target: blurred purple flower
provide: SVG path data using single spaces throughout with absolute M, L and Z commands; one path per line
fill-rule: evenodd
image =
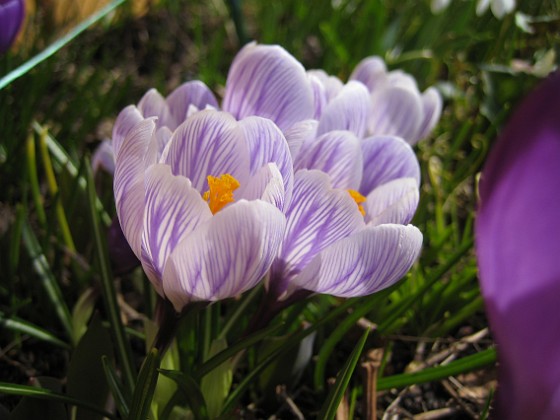
M 25 13 L 25 5 L 24 0 L 0 0 L 0 53 L 7 51 L 14 41 L 16 36 L 18 33 L 23 22 Z
M 165 127 L 159 129 L 153 118 L 144 119 L 138 108 L 130 107 L 121 112 L 118 135 L 113 138 L 116 166 L 114 178 L 114 187 L 117 212 L 124 235 L 158 293 L 169 300 L 178 312 L 192 301 L 214 301 L 237 295 L 256 285 L 268 269 L 279 248 L 286 222 L 282 210 L 286 199 L 292 193 L 293 169 L 287 145 L 282 133 L 271 121 L 257 117 L 249 117 L 237 122 L 230 114 L 213 110 L 200 111 L 191 116 L 172 133 Z
M 551 420 L 560 418 L 560 317 L 558 310 L 560 299 L 560 117 L 560 72 L 551 76 L 526 98 L 514 114 L 494 147 L 482 172 L 480 187 L 480 204 L 476 226 L 476 241 L 482 290 L 490 323 L 498 346 L 499 378 L 495 404 L 495 417 L 502 419 L 544 419 Z

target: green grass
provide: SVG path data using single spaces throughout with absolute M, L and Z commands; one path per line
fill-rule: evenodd
M 201 373 L 242 351 L 229 395 L 221 402 L 239 415 L 254 401 L 259 414 L 289 416 L 263 378 L 279 373 L 274 367 L 292 359 L 303 338 L 314 333 L 314 356 L 288 391 L 306 416 L 313 417 L 323 407 L 332 415 L 334 408 L 322 402 L 329 393 L 328 379 L 340 373 L 351 399 L 360 401 L 364 386 L 359 375 L 350 376 L 358 357 L 353 351 L 362 336 L 364 320 L 375 325 L 363 348 L 383 347 L 385 356 L 379 371 L 379 389 L 400 388 L 429 381 L 440 396 L 445 394 L 436 384 L 445 377 L 483 368 L 491 374 L 496 359 L 489 337 L 456 351 L 457 361 L 410 374 L 403 371 L 413 366 L 414 357 L 424 360 L 487 326 L 478 284 L 473 232 L 476 203 L 477 176 L 495 139 L 514 106 L 540 79 L 535 75 L 513 71 L 512 58 L 534 64 L 550 50 L 560 54 L 559 9 L 555 1 L 519 1 L 518 10 L 535 17 L 532 35 L 520 29 L 512 14 L 499 21 L 489 13 L 476 17 L 474 2 L 455 0 L 441 15 L 431 15 L 428 2 L 370 0 L 312 1 L 288 0 L 272 2 L 238 1 L 242 13 L 235 23 L 228 4 L 222 2 L 162 1 L 141 19 L 126 14 L 91 25 L 88 21 L 57 44 L 64 35 L 42 12 L 34 17 L 35 40 L 0 58 L 0 342 L 0 371 L 5 372 L 0 390 L 0 404 L 11 410 L 20 402 L 33 406 L 36 396 L 52 410 L 60 403 L 92 408 L 92 401 L 79 401 L 56 390 L 26 388 L 32 376 L 55 378 L 62 385 L 79 338 L 95 332 L 83 329 L 91 313 L 99 314 L 110 334 L 114 356 L 103 360 L 105 377 L 124 414 L 128 404 L 154 386 L 153 377 L 134 392 L 137 374 L 144 358 L 143 321 L 132 313 L 152 314 L 154 293 L 140 271 L 115 279 L 105 247 L 106 227 L 114 213 L 110 181 L 92 178 L 88 161 L 97 144 L 109 135 L 114 118 L 125 105 L 136 103 L 147 89 L 156 87 L 165 95 L 185 80 L 201 79 L 218 94 L 222 91 L 228 68 L 240 44 L 239 34 L 263 43 L 280 43 L 308 68 L 323 68 L 345 80 L 359 60 L 373 54 L 382 56 L 391 68 L 401 68 L 414 75 L 422 89 L 435 84 L 444 94 L 445 106 L 441 121 L 431 136 L 415 146 L 422 170 L 421 203 L 413 222 L 424 234 L 423 255 L 405 279 L 391 289 L 372 296 L 344 301 L 327 296 L 316 296 L 283 312 L 270 327 L 268 339 L 279 339 L 273 351 L 260 341 L 240 340 L 240 334 L 259 303 L 260 291 L 249 292 L 239 300 L 225 302 L 200 310 L 179 324 L 176 354 L 184 376 L 169 374 L 183 389 L 187 384 L 199 393 Z M 158 399 L 160 413 L 183 413 L 190 401 L 179 391 Z M 212 341 L 226 338 L 231 347 L 207 360 Z M 93 290 L 90 307 L 75 306 L 88 290 Z M 378 395 L 383 409 L 398 391 Z M 480 414 L 488 403 L 464 402 Z M 331 393 L 342 399 L 344 390 L 334 384 Z M 122 301 L 134 310 L 122 318 Z M 142 404 L 142 414 L 153 409 Z M 192 408 L 204 402 L 191 400 Z

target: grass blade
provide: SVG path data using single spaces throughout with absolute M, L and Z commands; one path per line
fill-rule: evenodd
M 0 326 L 35 338 L 39 340 L 47 342 L 66 349 L 72 348 L 69 344 L 61 340 L 50 332 L 28 322 L 13 316 L 9 318 L 5 318 L 4 314 L 0 313 Z
M 193 415 L 196 420 L 203 420 L 208 419 L 208 413 L 205 400 L 200 388 L 194 379 L 190 376 L 184 373 L 173 371 L 160 369 L 161 374 L 174 380 L 177 384 L 179 389 L 188 403 Z
M 321 419 L 330 420 L 335 418 L 338 407 L 346 389 L 359 359 L 367 338 L 369 334 L 369 330 L 366 330 L 360 340 L 347 360 L 344 366 L 337 376 L 335 386 L 330 391 L 318 417 Z
M 95 205 L 96 193 L 91 168 L 88 163 L 86 170 L 87 176 L 87 184 L 89 207 L 95 246 L 98 258 L 99 271 L 101 279 L 102 293 L 110 324 L 111 333 L 115 341 L 117 356 L 120 362 L 125 386 L 131 395 L 136 375 L 132 360 L 130 345 L 127 339 L 124 326 L 123 326 L 120 315 L 120 309 L 117 302 L 116 292 L 111 273 L 110 264 L 98 217 L 98 213 Z
M 117 420 L 117 416 L 107 412 L 101 408 L 87 402 L 79 400 L 57 392 L 44 388 L 0 382 L 0 393 L 43 399 L 59 402 L 91 410 L 104 416 L 112 420 Z
M 120 382 L 116 373 L 108 357 L 105 354 L 102 358 L 102 362 L 104 371 L 107 381 L 109 388 L 117 406 L 118 411 L 120 412 L 123 418 L 128 417 L 129 411 L 128 402 L 122 391 Z
M 156 385 L 158 376 L 158 369 L 160 362 L 159 353 L 157 349 L 154 347 L 146 357 L 139 374 L 132 399 L 131 408 L 128 420 L 144 420 L 148 418 L 148 414 Z
M 53 43 L 31 59 L 27 61 L 0 79 L 0 91 L 15 80 L 24 75 L 36 66 L 56 53 L 91 26 L 106 16 L 123 3 L 126 0 L 114 0 L 105 7 L 95 13 L 75 27 L 66 35 Z
M 377 387 L 378 390 L 383 390 L 408 386 L 443 379 L 451 376 L 481 368 L 496 362 L 496 352 L 494 348 L 490 348 L 473 355 L 468 356 L 452 362 L 448 364 L 425 369 L 421 371 L 385 377 L 378 380 Z

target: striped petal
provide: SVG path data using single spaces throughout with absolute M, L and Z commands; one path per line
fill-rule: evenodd
M 406 225 L 411 221 L 419 202 L 419 189 L 417 181 L 413 178 L 400 178 L 388 182 L 376 188 L 368 195 L 366 200 L 363 204 L 366 214 L 366 222 L 371 225 L 377 225 L 389 223 Z
M 112 134 L 112 142 L 115 158 L 117 157 L 123 142 L 128 133 L 139 123 L 144 120 L 144 117 L 135 105 L 129 105 L 120 112 L 114 124 Z
M 157 143 L 154 135 L 155 129 L 155 122 L 150 118 L 139 123 L 125 138 L 116 159 L 114 181 L 114 191 L 117 214 L 124 234 L 131 247 L 138 259 L 141 259 L 141 238 L 143 226 L 145 170 L 157 161 Z
M 321 171 L 313 171 L 301 170 L 296 172 L 292 202 L 286 214 L 288 223 L 280 252 L 272 267 L 269 287 L 273 293 L 279 296 L 285 292 L 291 279 L 301 271 L 317 253 L 339 240 L 363 228 L 365 224 L 355 202 L 347 191 L 332 188 L 329 176 Z
M 210 209 L 197 190 L 193 188 L 190 181 L 184 177 L 173 175 L 168 165 L 157 164 L 150 167 L 145 173 L 145 204 L 142 241 L 142 264 L 146 273 L 160 295 L 163 295 L 161 281 L 167 259 L 179 242 L 186 238 L 199 224 L 209 220 L 212 216 Z
M 91 160 L 91 164 L 94 174 L 101 170 L 105 171 L 112 175 L 114 174 L 115 170 L 115 160 L 112 142 L 108 140 L 104 140 L 101 144 L 99 144 L 94 153 Z
M 279 209 L 283 211 L 286 203 L 286 196 L 284 186 L 284 181 L 283 177 L 275 163 L 269 163 L 260 168 L 250 179 L 246 187 L 239 195 L 239 199 L 254 200 L 258 199 L 272 204 Z
M 420 179 L 420 169 L 418 161 L 410 145 L 398 137 L 388 136 L 374 136 L 362 140 L 362 149 L 364 166 L 362 181 L 359 190 L 362 194 L 366 196 L 377 187 L 389 181 L 399 178 L 414 178 L 419 185 Z
M 316 69 L 314 70 L 310 70 L 307 72 L 308 76 L 315 78 L 323 85 L 326 95 L 326 99 L 327 103 L 329 102 L 337 96 L 343 88 L 344 85 L 340 79 L 335 76 L 331 76 L 321 69 Z
M 240 201 L 215 214 L 211 220 L 197 229 L 178 245 L 170 257 L 164 273 L 163 284 L 165 295 L 173 304 L 176 310 L 180 311 L 190 301 L 214 301 L 235 296 L 255 286 L 262 278 L 268 269 L 280 244 L 285 227 L 285 217 L 276 207 L 261 201 Z
M 259 116 L 273 120 L 283 131 L 299 121 L 313 117 L 313 92 L 303 66 L 292 56 L 280 46 L 266 46 L 252 43 L 245 46 L 237 55 L 229 71 L 223 103 L 223 109 L 232 113 L 238 120 L 250 116 Z
M 314 112 L 313 119 L 319 119 L 322 113 L 326 106 L 328 101 L 326 88 L 321 81 L 317 76 L 313 74 L 308 72 L 309 81 L 311 85 L 313 91 L 314 103 Z
M 219 108 L 217 101 L 211 90 L 201 81 L 191 81 L 181 85 L 172 92 L 166 99 L 174 125 L 169 129 L 173 130 L 187 119 L 189 115 L 189 108 L 194 107 L 199 110 L 203 110 L 209 107 L 216 109 Z
M 152 88 L 144 94 L 137 106 L 140 112 L 145 118 L 152 117 L 157 117 L 156 124 L 157 128 L 163 127 L 167 127 L 172 124 L 170 111 L 168 105 L 165 100 L 157 90 Z M 176 127 L 172 127 L 173 130 Z
M 318 121 L 314 120 L 305 120 L 294 124 L 290 129 L 283 131 L 293 160 L 295 160 L 300 150 L 302 145 L 307 141 L 313 140 L 316 136 L 318 125 Z
M 293 186 L 293 163 L 288 144 L 284 136 L 280 130 L 272 121 L 259 117 L 249 117 L 239 122 L 239 125 L 243 131 L 246 143 L 249 151 L 250 167 L 250 174 L 253 175 L 265 165 L 269 163 L 274 163 L 282 175 L 286 197 L 286 201 L 290 199 Z
M 362 176 L 362 153 L 360 141 L 354 134 L 348 131 L 331 131 L 321 136 L 314 140 L 306 142 L 302 147 L 294 165 L 296 171 L 300 169 L 318 169 L 330 175 L 333 188 L 350 189 L 357 190 L 360 184 Z
M 319 121 L 318 135 L 334 130 L 347 130 L 352 132 L 359 137 L 363 136 L 366 130 L 371 105 L 369 92 L 363 83 L 351 81 L 341 89 L 339 93 L 327 106 L 323 112 Z
M 368 131 L 370 135 L 393 135 L 401 137 L 408 141 L 414 141 L 417 137 L 418 132 L 423 118 L 423 110 L 420 95 L 416 92 L 410 89 L 399 86 L 381 88 L 374 92 L 371 97 L 372 104 L 370 117 L 368 121 Z
M 302 272 L 293 279 L 293 286 L 319 293 L 324 293 L 342 297 L 351 297 L 368 295 L 383 289 L 395 283 L 406 274 L 419 255 L 422 242 L 422 235 L 418 229 L 411 225 L 406 226 L 385 224 L 380 226 L 369 226 L 352 236 L 342 239 L 318 254 Z
M 417 139 L 418 141 L 428 136 L 432 130 L 437 124 L 441 116 L 442 108 L 443 105 L 441 96 L 435 88 L 430 87 L 423 93 L 421 98 L 424 112 L 423 120 L 419 128 L 419 133 Z
M 226 173 L 235 177 L 242 184 L 248 180 L 248 154 L 242 131 L 232 116 L 226 113 L 210 110 L 199 112 L 188 118 L 186 122 L 179 126 L 172 136 L 166 161 L 171 167 L 174 175 L 182 175 L 190 179 L 194 188 L 201 192 L 208 190 L 207 175 L 218 176 Z
M 368 89 L 371 92 L 384 84 L 386 80 L 386 75 L 387 71 L 385 63 L 380 57 L 372 56 L 364 59 L 356 66 L 350 77 L 350 80 L 354 80 L 362 82 Z

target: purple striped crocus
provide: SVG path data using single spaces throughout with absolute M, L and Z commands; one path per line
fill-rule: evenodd
M 127 107 L 119 115 L 121 135 L 114 136 L 113 145 L 115 156 L 114 190 L 117 213 L 124 235 L 158 293 L 170 301 L 178 313 L 190 302 L 210 302 L 237 295 L 256 285 L 267 271 L 280 246 L 286 222 L 282 209 L 293 188 L 293 168 L 287 144 L 280 130 L 269 120 L 257 116 L 236 121 L 229 113 L 206 109 L 190 116 L 172 132 L 165 127 L 159 127 L 155 118 L 144 118 L 137 107 Z
M 7 51 L 14 41 L 19 31 L 24 19 L 25 11 L 25 4 L 23 0 L 0 0 L 0 53 Z
M 313 70 L 308 72 L 314 92 L 315 119 L 320 120 L 326 117 L 328 121 L 319 123 L 319 133 L 334 129 L 343 129 L 352 131 L 359 137 L 377 135 L 391 135 L 401 137 L 412 145 L 428 135 L 440 119 L 442 107 L 442 98 L 433 86 L 421 93 L 414 78 L 401 70 L 388 71 L 383 60 L 378 57 L 368 57 L 361 61 L 350 76 L 350 81 L 345 85 L 337 77 L 327 75 L 323 70 Z M 342 111 L 342 116 L 335 116 Z
M 560 418 L 560 284 L 560 115 L 560 73 L 556 72 L 546 80 L 522 102 L 501 134 L 482 171 L 480 186 L 480 201 L 476 224 L 476 245 L 482 290 L 490 325 L 496 340 L 498 355 L 498 385 L 495 401 L 495 418 L 513 420 L 529 419 L 552 420 Z

